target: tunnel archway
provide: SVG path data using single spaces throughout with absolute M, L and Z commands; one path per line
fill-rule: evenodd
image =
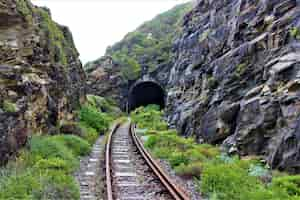
M 159 105 L 162 110 L 165 106 L 165 92 L 163 88 L 158 84 L 154 82 L 150 81 L 144 81 L 146 82 L 141 82 L 134 85 L 133 86 L 129 91 L 128 106 L 128 110 L 131 111 L 141 106 L 145 106 L 150 104 L 154 104 Z

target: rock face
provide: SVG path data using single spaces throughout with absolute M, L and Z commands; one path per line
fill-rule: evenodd
M 79 103 L 85 101 L 85 88 L 84 90 L 85 77 L 71 34 L 67 27 L 59 25 L 52 21 L 50 13 L 47 9 L 35 7 L 28 0 L 1 0 L 0 5 L 0 115 L 0 164 L 5 163 L 9 157 L 14 154 L 16 150 L 26 143 L 27 138 L 31 135 L 37 133 L 56 133 L 56 127 L 62 121 L 72 120 L 73 116 L 72 111 L 78 107 Z
M 126 102 L 125 100 L 127 95 L 128 87 L 128 83 L 122 78 L 120 66 L 114 63 L 111 57 L 105 56 L 99 60 L 95 63 L 92 64 L 96 65 L 92 68 L 87 70 L 87 79 L 86 90 L 88 94 L 92 94 L 112 99 L 116 101 L 120 106 L 124 110 L 126 106 Z
M 199 142 L 205 142 L 222 144 L 229 152 L 237 152 L 241 155 L 260 155 L 265 157 L 271 167 L 296 172 L 300 172 L 300 58 L 300 2 L 295 0 L 263 0 L 259 1 L 241 0 L 213 0 L 198 0 L 194 9 L 184 17 L 183 33 L 176 41 L 174 45 L 175 63 L 170 72 L 168 87 L 168 100 L 167 111 L 168 121 L 185 135 L 196 135 Z
M 163 88 L 166 88 L 168 83 L 168 78 L 170 73 L 170 69 L 172 65 L 168 63 L 158 65 L 155 70 L 149 72 L 147 68 L 143 69 L 139 78 L 135 80 L 126 80 L 122 75 L 122 66 L 114 62 L 112 58 L 108 56 L 105 56 L 93 63 L 94 66 L 91 68 L 86 70 L 87 74 L 87 82 L 86 89 L 87 93 L 104 97 L 109 98 L 117 102 L 119 106 L 123 111 L 127 111 L 128 107 L 127 103 L 130 95 L 129 94 L 132 87 L 138 84 L 145 82 L 152 82 L 157 84 Z

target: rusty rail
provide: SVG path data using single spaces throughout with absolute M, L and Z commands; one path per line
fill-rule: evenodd
M 106 166 L 106 178 L 107 196 L 107 200 L 113 200 L 112 183 L 112 179 L 110 163 L 111 162 L 110 158 L 111 148 L 111 144 L 112 136 L 116 131 L 119 128 L 120 124 L 121 123 L 118 123 L 114 125 L 111 131 L 108 136 L 108 139 L 106 145 L 106 154 L 105 158 Z
M 159 179 L 161 182 L 166 188 L 172 197 L 176 200 L 190 200 L 190 199 L 186 192 L 178 186 L 174 184 L 171 180 L 162 169 L 151 156 L 143 146 L 142 142 L 140 140 L 137 136 L 135 132 L 135 125 L 131 124 L 129 129 L 130 133 L 131 136 L 137 148 L 138 148 L 139 152 L 145 160 L 147 164 Z M 110 158 L 111 150 L 111 146 L 112 136 L 116 131 L 119 128 L 120 124 L 116 124 L 112 129 L 112 130 L 109 135 L 108 138 L 106 146 L 106 177 L 107 195 L 107 199 L 109 200 L 113 200 L 112 180 L 111 167 L 111 156 Z
M 179 200 L 188 200 L 190 199 L 186 192 L 181 188 L 173 183 L 171 180 L 168 176 L 157 163 L 151 156 L 144 147 L 142 143 L 135 133 L 135 125 L 131 123 L 130 129 L 130 133 L 136 146 L 143 157 L 146 161 L 148 165 L 160 180 L 161 182 L 167 189 L 174 199 Z

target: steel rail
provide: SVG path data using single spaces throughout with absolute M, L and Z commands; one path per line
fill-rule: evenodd
M 151 156 L 144 147 L 142 143 L 138 137 L 135 132 L 135 126 L 134 124 L 130 124 L 129 130 L 128 130 L 133 140 L 134 144 L 143 158 L 154 173 L 159 179 L 161 183 L 165 186 L 167 190 L 170 194 L 175 200 L 190 200 L 190 199 L 186 192 L 181 188 L 177 185 L 172 182 L 171 180 L 157 163 Z M 112 129 L 108 137 L 106 145 L 106 178 L 107 196 L 107 200 L 114 200 L 113 197 L 112 179 L 111 160 L 111 149 L 112 137 L 115 132 L 116 132 L 120 125 L 121 124 L 116 124 Z
M 134 142 L 140 153 L 146 161 L 148 165 L 160 180 L 161 182 L 167 189 L 174 199 L 179 200 L 190 200 L 190 199 L 186 192 L 181 188 L 177 185 L 173 183 L 169 177 L 152 157 L 144 147 L 141 141 L 136 134 L 135 129 L 135 125 L 131 123 L 130 128 L 130 133 Z
M 110 133 L 109 133 L 106 145 L 106 154 L 105 158 L 106 166 L 106 178 L 107 196 L 107 200 L 113 200 L 112 182 L 111 165 L 111 159 L 110 155 L 111 151 L 111 146 L 112 136 L 116 131 L 119 128 L 120 124 L 120 123 L 114 125 Z

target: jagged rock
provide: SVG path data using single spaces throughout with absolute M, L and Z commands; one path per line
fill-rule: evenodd
M 197 87 L 199 92 L 191 98 L 187 92 L 181 92 L 180 95 L 169 94 L 166 111 L 169 124 L 175 125 L 182 134 L 190 135 L 192 130 L 199 142 L 222 143 L 229 152 L 236 152 L 242 155 L 262 155 L 273 168 L 287 169 L 293 172 L 300 172 L 300 165 L 299 148 L 300 144 L 298 126 L 300 114 L 297 102 L 300 94 L 300 87 L 298 81 L 300 70 L 299 58 L 300 52 L 300 43 L 295 35 L 300 24 L 299 12 L 300 8 L 299 2 L 294 0 L 276 1 L 267 0 L 263 1 L 224 1 L 219 0 L 215 1 L 198 1 L 194 9 L 185 16 L 183 26 L 183 33 L 177 38 L 173 48 L 174 54 L 174 64 L 170 71 L 168 91 L 181 91 L 182 86 L 187 91 Z M 190 128 L 182 130 L 182 124 L 177 121 L 183 117 L 187 119 L 185 126 Z M 197 99 L 198 103 L 188 107 L 184 106 Z M 209 87 L 208 81 L 214 83 L 213 87 Z M 199 81 L 185 82 L 186 79 Z M 190 65 L 195 66 L 191 71 Z M 189 109 L 195 111 L 189 113 Z M 197 35 L 198 41 L 194 40 Z
M 73 43 L 71 34 L 66 27 L 59 25 L 52 21 L 50 13 L 47 9 L 39 8 L 33 5 L 27 0 L 5 0 L 0 3 L 0 99 L 0 164 L 5 163 L 11 155 L 15 154 L 17 150 L 25 144 L 29 136 L 36 133 L 58 133 L 57 126 L 59 121 L 68 120 L 73 117 L 73 112 L 85 98 L 85 91 L 84 87 L 85 77 L 81 64 L 79 60 L 77 51 Z M 50 40 L 57 40 L 54 42 Z

